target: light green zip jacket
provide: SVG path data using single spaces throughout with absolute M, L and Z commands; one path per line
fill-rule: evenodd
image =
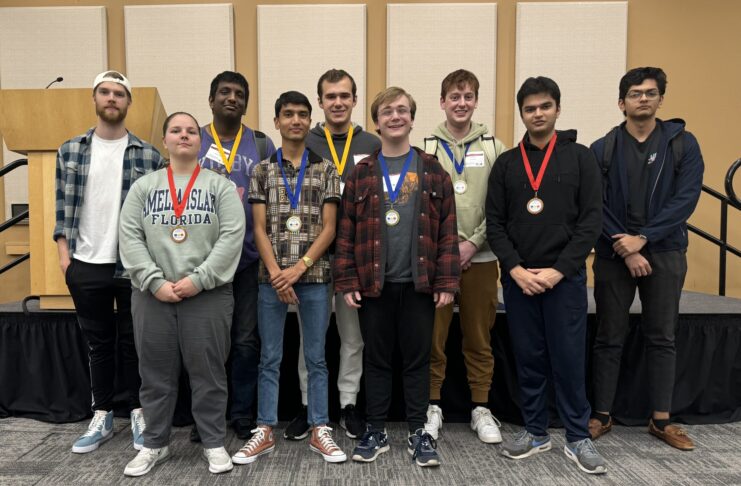
M 479 250 L 472 260 L 476 262 L 496 260 L 496 256 L 492 253 L 486 240 L 485 206 L 489 175 L 496 158 L 507 149 L 499 139 L 494 139 L 494 156 L 488 154 L 492 150 L 485 150 L 482 136 L 488 136 L 488 129 L 486 125 L 473 122 L 470 132 L 463 140 L 458 141 L 450 134 L 443 121 L 433 132 L 433 136 L 438 139 L 435 155 L 445 169 L 450 174 L 454 186 L 457 180 L 464 180 L 467 188 L 463 194 L 455 193 L 458 232 L 459 238 L 473 243 Z M 471 143 L 466 156 L 466 161 L 462 174 L 458 175 L 454 164 L 443 147 L 443 142 L 447 142 L 458 162 L 463 156 L 466 144 Z

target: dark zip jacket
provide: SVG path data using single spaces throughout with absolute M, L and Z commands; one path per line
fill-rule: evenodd
M 498 158 L 489 178 L 486 209 L 487 238 L 493 252 L 498 256 L 503 272 L 509 273 L 517 264 L 527 268 L 554 268 L 567 277 L 575 275 L 585 265 L 585 261 L 599 235 L 602 226 L 601 217 L 600 175 L 598 166 L 593 154 L 587 147 L 576 143 L 576 130 L 557 131 L 557 142 L 537 195 L 545 206 L 540 214 L 530 214 L 525 206 L 534 195 L 523 162 L 519 146 L 505 152 Z M 524 142 L 535 179 L 546 152 L 531 144 L 526 134 Z
M 695 209 L 701 192 L 704 164 L 699 145 L 695 137 L 684 129 L 685 123 L 680 118 L 664 121 L 657 119 L 657 125 L 661 127 L 662 133 L 657 160 L 649 169 L 649 188 L 646 204 L 647 223 L 638 233 L 647 237 L 646 249 L 651 252 L 684 250 L 688 247 L 687 221 Z M 618 129 L 609 169 L 602 177 L 603 209 L 603 226 L 601 235 L 595 249 L 598 256 L 608 258 L 619 258 L 612 248 L 612 235 L 628 232 L 626 228 L 628 213 L 628 186 L 627 163 L 623 149 L 624 139 L 624 121 Z M 592 144 L 591 149 L 602 165 L 605 142 L 604 136 Z M 673 138 L 682 136 L 682 159 L 675 162 L 671 142 Z

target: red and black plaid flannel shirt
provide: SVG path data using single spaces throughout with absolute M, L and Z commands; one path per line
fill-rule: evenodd
M 336 291 L 344 293 L 359 290 L 363 296 L 375 297 L 381 294 L 385 265 L 383 254 L 384 248 L 388 243 L 385 239 L 384 199 L 382 178 L 376 166 L 378 150 L 370 156 L 360 161 L 347 179 L 341 203 L 342 209 L 336 243 L 336 250 L 333 271 Z M 418 233 L 417 238 L 416 260 L 413 272 L 416 291 L 425 293 L 442 292 L 456 293 L 459 288 L 460 266 L 454 192 L 450 177 L 434 157 L 415 148 L 422 163 L 418 170 L 421 182 L 420 195 L 420 213 L 416 226 Z M 393 247 L 388 247 L 385 251 L 394 251 Z

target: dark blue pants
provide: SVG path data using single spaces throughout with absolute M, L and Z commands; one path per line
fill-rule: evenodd
M 503 273 L 501 280 L 509 330 L 515 357 L 521 398 L 521 410 L 527 431 L 538 436 L 546 435 L 548 426 L 548 380 L 552 378 L 555 390 L 557 408 L 566 430 L 566 438 L 570 443 L 589 437 L 588 425 L 591 409 L 586 397 L 585 380 L 585 368 L 587 313 L 586 272 L 583 267 L 576 275 L 563 279 L 556 287 L 536 296 L 527 296 L 507 273 Z
M 231 420 L 256 417 L 254 410 L 256 402 L 257 380 L 260 351 L 260 341 L 257 326 L 258 270 L 258 262 L 254 262 L 244 269 L 235 274 L 233 282 L 234 300 L 234 310 L 231 333 Z

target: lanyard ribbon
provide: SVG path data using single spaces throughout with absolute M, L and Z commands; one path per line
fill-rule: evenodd
M 210 131 L 219 151 L 222 161 L 222 162 L 229 173 L 231 172 L 232 165 L 240 143 L 243 131 L 243 126 L 241 125 L 234 141 L 230 154 L 228 158 L 226 157 L 225 152 L 222 146 L 221 142 L 212 122 L 210 125 Z
M 292 190 L 284 169 L 283 164 L 282 150 L 280 147 L 276 153 L 277 162 L 280 168 L 284 184 L 290 203 L 292 209 L 296 209 L 298 203 L 303 181 L 305 175 L 308 159 L 309 152 L 305 148 L 302 158 L 296 185 L 295 191 Z
M 197 177 L 200 171 L 200 165 L 196 165 L 196 166 L 182 195 L 182 199 L 179 200 L 177 196 L 177 191 L 175 185 L 173 173 L 170 164 L 167 168 L 168 179 L 170 194 L 175 215 L 179 219 L 181 215 L 182 215 L 187 204 L 188 197 L 191 191 Z
M 538 172 L 537 178 L 534 178 L 530 162 L 527 155 L 522 140 L 519 144 L 526 172 L 532 189 L 537 193 L 541 183 L 548 164 L 552 155 L 556 143 L 557 135 L 555 132 L 550 141 L 540 168 Z
M 390 202 L 395 203 L 411 163 L 414 153 L 411 148 L 406 158 L 401 171 L 395 188 L 393 187 L 391 182 L 388 168 L 384 157 L 379 151 L 378 158 L 381 165 L 382 171 L 388 191 Z
M 468 151 L 472 142 L 466 144 L 462 159 L 458 162 L 455 157 L 451 149 L 446 141 L 440 140 L 445 151 L 451 160 L 454 164 L 457 174 L 460 175 L 463 173 L 465 158 Z
M 339 158 L 336 151 L 330 131 L 325 124 L 324 130 L 325 136 L 335 165 L 341 177 L 345 168 L 354 131 L 353 125 L 350 126 L 345 143 L 341 160 Z

